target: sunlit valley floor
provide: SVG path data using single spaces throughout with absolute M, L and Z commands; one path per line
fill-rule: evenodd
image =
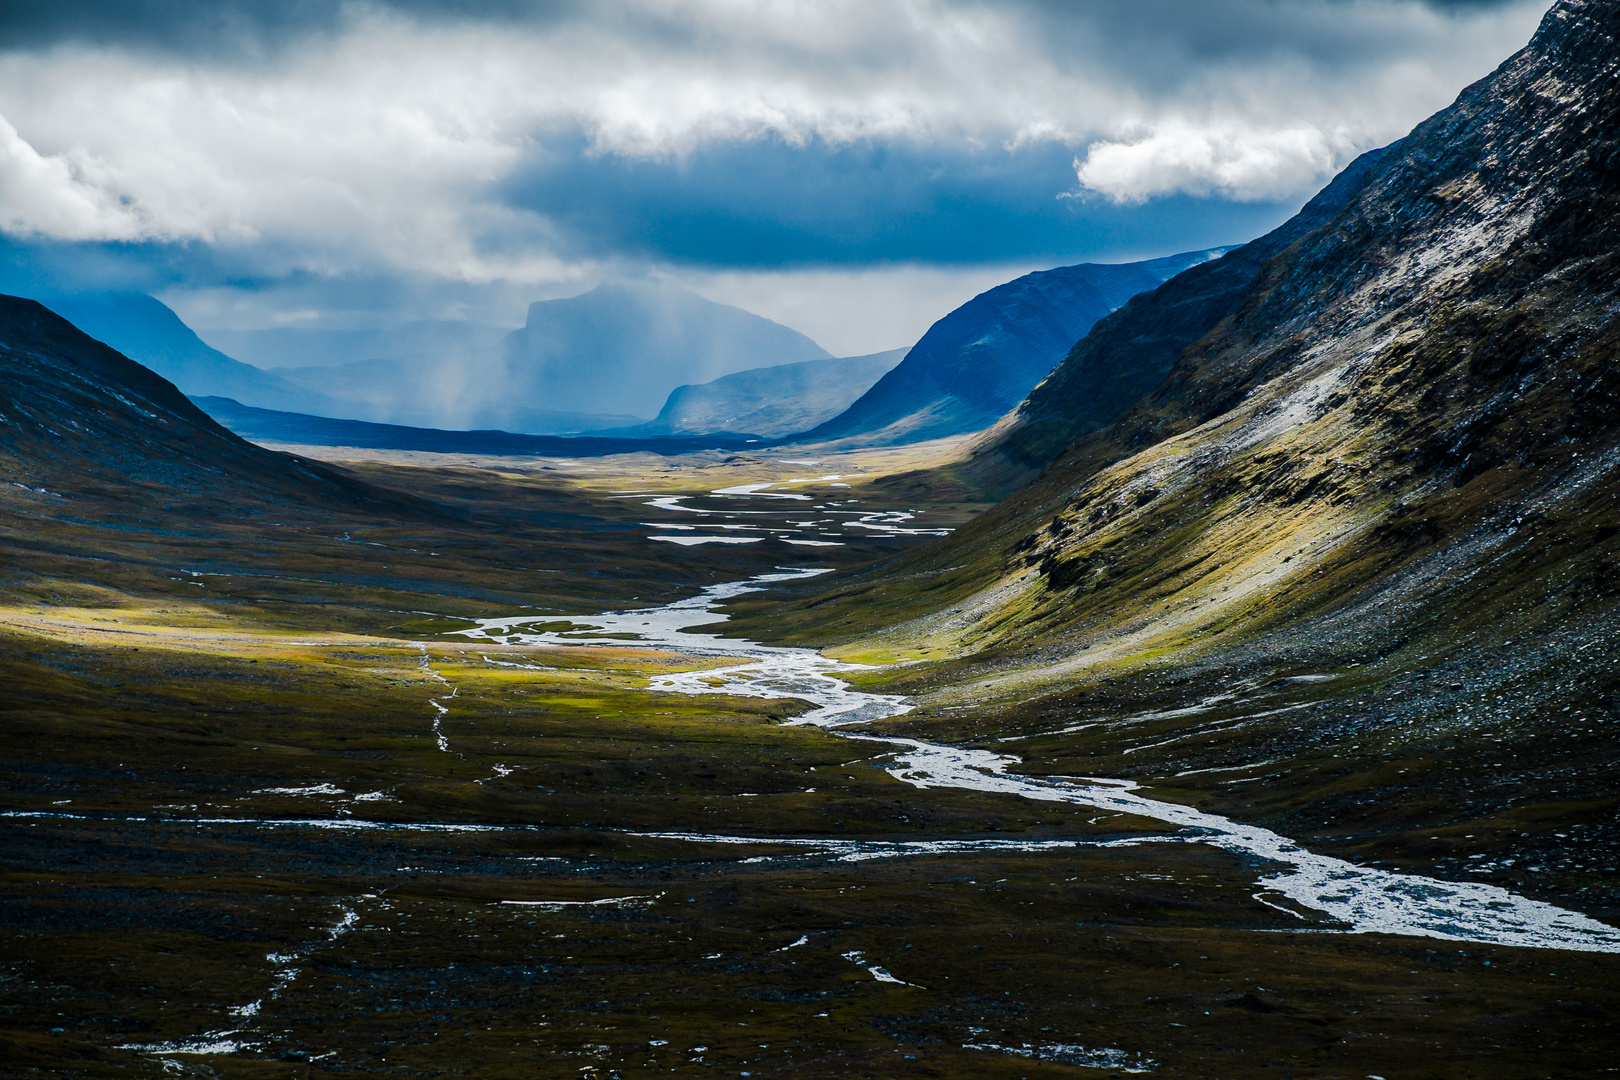
M 1208 685 L 1131 682 L 1053 715 L 935 703 L 909 717 L 826 730 L 804 725 L 809 697 L 729 694 L 726 672 L 752 655 L 696 637 L 686 650 L 591 630 L 591 613 L 660 606 L 781 568 L 849 569 L 922 544 L 972 518 L 984 497 L 955 481 L 914 479 L 952 445 L 783 459 L 766 454 L 555 461 L 318 451 L 373 484 L 430 498 L 440 516 L 369 512 L 337 524 L 285 515 L 217 526 L 98 518 L 47 493 L 9 486 L 0 658 L 4 676 L 4 1075 L 782 1076 L 1590 1077 L 1612 1067 L 1620 962 L 1596 937 L 1570 949 L 1355 929 L 1266 887 L 1276 862 L 1194 841 L 1173 823 L 1115 808 L 905 782 L 893 744 L 849 737 L 878 730 L 1025 756 L 1029 774 L 1149 778 L 1144 794 L 1266 823 L 1320 851 L 1453 881 L 1494 881 L 1585 914 L 1611 918 L 1612 848 L 1559 843 L 1546 821 L 1443 807 L 1421 786 L 1349 836 L 1318 824 L 1325 786 L 1353 798 L 1366 762 L 1305 756 L 1265 770 L 1273 805 L 1231 797 L 1230 773 L 1134 764 L 1120 751 L 1183 734 L 1170 712 L 1216 695 Z M 1201 723 L 1386 693 L 1349 671 L 1244 689 L 1265 708 L 1219 700 L 1191 717 Z M 1093 732 L 1020 737 L 1134 712 L 1165 714 L 1132 727 L 1129 746 Z M 1585 791 L 1523 812 L 1585 821 L 1610 793 Z M 769 639 L 776 592 L 740 596 L 745 632 Z M 904 685 L 916 658 L 893 655 L 846 680 Z M 1470 874 L 1458 859 L 1485 851 L 1498 876 Z M 1548 873 L 1514 877 L 1513 857 Z M 1379 768 L 1423 770 L 1421 756 Z

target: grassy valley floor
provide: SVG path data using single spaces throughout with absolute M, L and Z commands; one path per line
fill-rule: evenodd
M 38 492 L 8 492 L 0 631 L 4 858 L 0 894 L 0 1076 L 261 1075 L 919 1077 L 1589 1077 L 1614 1069 L 1620 956 L 1341 932 L 1261 891 L 1262 862 L 1173 838 L 1167 824 L 1072 804 L 907 785 L 886 773 L 891 748 L 792 723 L 803 701 L 658 692 L 649 679 L 727 665 L 728 657 L 608 644 L 546 648 L 460 636 L 473 618 L 567 616 L 669 601 L 781 566 L 856 567 L 962 524 L 983 504 L 973 490 L 880 481 L 950 453 L 940 446 L 791 461 L 756 455 L 517 462 L 317 451 L 375 483 L 420 494 L 446 510 L 439 519 L 129 521 Z M 1078 700 L 982 713 L 941 705 L 879 727 L 943 741 L 1019 747 L 1033 772 L 1160 778 L 1159 798 L 1214 799 L 1188 770 L 1233 764 L 1154 754 L 1141 769 L 1106 735 L 1042 736 L 1088 708 Z M 1320 760 L 1308 771 L 1262 772 L 1220 811 L 1303 821 L 1301 839 L 1325 839 L 1319 789 L 1352 765 Z M 1364 699 L 1381 691 L 1350 673 L 1345 682 L 1271 683 L 1253 690 L 1270 707 Z M 1463 848 L 1460 828 L 1401 864 L 1441 876 Z M 1363 813 L 1362 842 L 1380 859 L 1412 838 Z M 1422 819 L 1445 789 L 1431 786 L 1385 814 Z M 1588 875 L 1562 889 L 1569 906 L 1603 912 Z M 1155 742 L 1182 732 L 1150 717 L 1130 730 Z M 1212 692 L 1195 680 L 1173 690 L 1178 701 Z M 1529 811 L 1513 828 L 1548 834 Z M 1242 712 L 1217 701 L 1211 722 Z

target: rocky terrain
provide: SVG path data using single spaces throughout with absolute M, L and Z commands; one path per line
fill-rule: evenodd
M 1386 152 L 1364 159 L 1295 220 L 1264 240 L 1181 276 L 1102 321 L 1014 414 L 986 436 L 961 473 L 1002 478 L 1045 465 L 1036 481 L 937 547 L 855 577 L 771 626 L 846 638 L 841 655 L 917 659 L 889 684 L 925 700 L 929 731 L 1019 737 L 1031 769 L 1152 778 L 1195 799 L 1408 866 L 1417 860 L 1607 907 L 1619 833 L 1611 784 L 1620 651 L 1615 634 L 1620 492 L 1620 262 L 1620 177 L 1610 159 L 1620 133 L 1620 14 L 1613 5 L 1567 0 L 1555 6 L 1529 46 Z M 1155 388 L 1111 422 L 1094 410 L 1095 387 L 1135 366 L 1167 372 Z M 1450 846 L 1464 835 L 1485 846 L 1463 855 Z

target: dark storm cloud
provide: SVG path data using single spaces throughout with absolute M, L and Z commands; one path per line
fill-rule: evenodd
M 677 160 L 590 153 L 582 137 L 552 140 L 503 187 L 511 203 L 545 216 L 568 255 L 586 258 L 629 256 L 699 266 L 775 267 L 909 261 L 968 264 L 1032 258 L 1058 260 L 1081 253 L 1211 246 L 1251 237 L 1288 211 L 1282 203 L 1225 206 L 1187 198 L 1162 200 L 1149 207 L 1117 207 L 1092 198 L 1057 197 L 1074 184 L 1073 151 L 1047 142 L 1012 150 L 872 141 L 832 146 L 818 139 L 799 147 L 775 138 L 710 145 Z
M 493 21 L 538 29 L 573 19 L 619 22 L 624 32 L 638 36 L 680 35 L 680 18 L 637 11 L 615 0 L 79 0 L 0 0 L 0 47 L 29 49 L 71 43 L 149 48 L 184 54 L 272 53 L 308 37 L 340 32 L 357 12 L 388 12 L 430 25 Z M 1281 46 L 1328 58 L 1357 43 L 1335 28 L 1331 8 L 1353 5 L 1359 0 L 1132 0 L 996 0 L 995 10 L 1024 17 L 1055 33 L 1049 44 L 1060 48 L 1075 42 L 1077 32 L 1124 47 L 1125 54 L 1099 49 L 1099 56 L 1146 56 L 1171 43 L 1169 53 L 1205 57 L 1255 53 Z M 1411 5 L 1461 13 L 1511 6 L 1516 0 L 1407 0 Z M 945 0 L 941 7 L 960 9 L 987 8 L 986 0 Z
M 213 296 L 223 320 L 243 298 L 272 296 L 286 316 L 471 302 L 467 289 L 562 289 L 636 266 L 791 284 L 933 266 L 964 281 L 982 269 L 1152 255 L 1244 240 L 1283 217 L 1356 152 L 1398 136 L 1524 42 L 1548 0 L 828 0 L 807 4 L 699 0 L 0 0 L 0 235 L 0 277 Z
M 513 21 L 541 27 L 589 8 L 586 0 L 348 0 L 45 0 L 0 0 L 0 42 L 7 49 L 48 47 L 67 43 L 140 48 L 182 54 L 236 57 L 246 54 L 274 54 L 313 35 L 329 35 L 343 30 L 358 11 L 389 11 L 430 24 L 451 24 L 467 21 Z

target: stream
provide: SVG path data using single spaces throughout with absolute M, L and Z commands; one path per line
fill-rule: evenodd
M 815 707 L 790 723 L 819 726 L 851 740 L 882 744 L 894 758 L 886 771 L 918 789 L 953 788 L 1003 794 L 1039 801 L 1077 804 L 1174 824 L 1179 832 L 1152 834 L 1132 843 L 1202 844 L 1266 863 L 1254 899 L 1302 919 L 1301 931 L 1396 934 L 1476 943 L 1595 952 L 1620 952 L 1620 931 L 1584 915 L 1482 883 L 1448 881 L 1369 868 L 1308 851 L 1281 834 L 1143 795 L 1132 780 L 1097 778 L 1033 778 L 1011 771 L 1021 759 L 996 752 L 841 730 L 849 725 L 903 714 L 915 706 L 904 697 L 869 693 L 853 688 L 838 675 L 871 668 L 830 659 L 811 649 L 774 646 L 721 636 L 707 629 L 728 619 L 716 605 L 741 594 L 827 571 L 786 570 L 710 587 L 698 595 L 657 608 L 568 617 L 525 615 L 480 620 L 461 634 L 473 640 L 527 646 L 624 646 L 674 651 L 695 656 L 742 658 L 741 663 L 653 677 L 649 686 L 660 692 L 802 699 Z M 665 835 L 700 842 L 783 843 L 766 838 Z M 1327 924 L 1267 898 L 1269 894 L 1327 918 Z M 825 840 L 787 841 L 825 847 Z

